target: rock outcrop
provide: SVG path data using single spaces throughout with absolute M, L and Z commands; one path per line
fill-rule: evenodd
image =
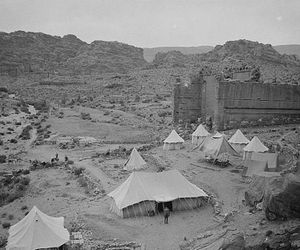
M 254 176 L 249 188 L 245 193 L 246 204 L 252 206 L 256 206 L 258 203 L 263 201 L 263 208 L 265 212 L 267 218 L 271 220 L 293 218 L 300 218 L 300 177 L 296 175 L 292 174 L 285 175 L 287 176 L 274 177 Z
M 273 83 L 281 83 L 300 84 L 300 59 L 295 55 L 282 55 L 274 49 L 271 45 L 245 40 L 238 40 L 236 41 L 229 41 L 222 45 L 218 45 L 212 50 L 206 53 L 201 54 L 185 55 L 178 51 L 173 51 L 165 53 L 158 53 L 154 59 L 153 64 L 159 67 L 172 67 L 180 65 L 182 67 L 201 67 L 208 66 L 216 72 L 223 72 L 229 69 L 238 70 L 248 68 L 260 67 L 261 71 L 261 81 Z
M 300 218 L 300 177 L 293 174 L 289 174 L 284 177 L 275 179 L 271 181 L 267 186 L 264 196 L 264 206 L 266 217 L 270 220 L 274 220 L 278 218 L 286 218 L 293 217 Z
M 0 32 L 0 74 L 8 74 L 17 75 L 23 73 L 44 73 L 42 72 L 59 73 L 88 74 L 95 73 L 99 74 L 104 73 L 122 73 L 140 66 L 147 64 L 143 57 L 143 49 L 125 44 L 114 42 L 95 41 L 90 44 L 82 41 L 74 35 L 67 35 L 62 37 L 47 35 L 48 34 L 20 31 L 9 33 Z

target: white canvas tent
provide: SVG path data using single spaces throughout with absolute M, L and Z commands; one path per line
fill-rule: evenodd
M 157 173 L 141 172 L 133 172 L 126 181 L 108 195 L 113 198 L 111 210 L 123 218 L 136 216 L 147 215 L 149 211 L 159 212 L 160 205 L 167 205 L 172 211 L 190 209 L 198 207 L 202 205 L 203 197 L 207 197 L 207 194 L 200 188 L 190 182 L 176 170 L 166 171 Z
M 242 154 L 243 152 L 243 148 L 250 142 L 241 131 L 241 130 L 238 129 L 234 134 L 228 141 L 231 145 L 238 153 Z
M 135 170 L 139 170 L 145 168 L 146 164 L 146 163 L 142 157 L 141 156 L 136 149 L 137 148 L 133 148 L 132 152 L 131 153 L 129 158 L 124 165 L 124 170 L 131 171 Z
M 226 135 L 219 133 L 218 131 L 211 137 L 216 139 L 224 136 Z
M 192 134 L 192 144 L 196 144 L 197 145 L 201 144 L 206 137 L 210 135 L 210 134 L 201 123 L 197 128 Z
M 243 158 L 244 160 L 249 159 L 251 159 L 251 156 L 253 152 L 267 152 L 269 149 L 261 142 L 257 136 L 254 136 L 250 142 L 248 144 L 243 150 L 244 151 Z
M 168 137 L 164 140 L 163 150 L 170 150 L 181 149 L 183 145 L 184 140 L 181 138 L 175 130 L 172 130 Z
M 68 231 L 64 227 L 64 217 L 53 217 L 49 216 L 42 212 L 35 206 L 34 206 L 28 214 L 20 221 L 9 229 L 9 235 L 6 250 L 30 250 L 42 248 L 49 248 L 58 247 L 64 244 L 69 241 L 70 236 Z
M 234 149 L 228 142 L 224 136 L 218 137 L 220 138 L 207 137 L 200 146 L 199 149 L 207 155 L 211 157 L 216 158 L 222 154 L 226 153 L 227 154 L 235 156 L 238 156 L 238 154 Z

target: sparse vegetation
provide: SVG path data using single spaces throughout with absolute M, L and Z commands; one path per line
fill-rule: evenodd
M 74 168 L 73 173 L 74 171 L 75 176 L 80 176 L 83 172 L 85 169 L 86 168 L 80 167 L 78 168 Z
M 7 156 L 5 155 L 0 155 L 0 163 L 5 163 L 7 158 Z
M 7 229 L 12 225 L 8 222 L 4 222 L 3 224 L 2 222 L 2 227 L 5 229 Z

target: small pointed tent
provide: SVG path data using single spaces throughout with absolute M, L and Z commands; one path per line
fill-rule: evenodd
M 192 144 L 196 144 L 197 145 L 201 144 L 206 137 L 210 135 L 210 134 L 201 123 L 197 128 L 192 134 Z
M 228 142 L 224 136 L 220 136 L 222 137 L 216 138 L 210 137 L 206 138 L 202 144 L 201 144 L 199 149 L 205 153 L 205 154 L 210 156 L 214 158 L 216 158 L 220 155 L 225 153 L 228 154 L 235 156 L 238 156 L 238 154 L 234 149 Z
M 234 134 L 228 141 L 235 150 L 239 153 L 243 153 L 243 148 L 250 142 L 239 129 L 234 133 Z
M 59 247 L 69 241 L 70 236 L 68 231 L 64 227 L 64 217 L 52 217 L 47 215 L 42 212 L 36 207 L 34 206 L 28 214 L 20 221 L 9 229 L 9 235 L 6 250 L 30 250 L 44 248 L 48 248 Z
M 163 148 L 164 150 L 168 150 L 181 149 L 184 141 L 178 134 L 175 130 L 172 130 L 168 137 L 164 140 L 164 144 Z
M 173 211 L 178 210 L 182 210 L 195 208 L 201 206 L 203 197 L 207 197 L 207 194 L 200 188 L 190 182 L 176 170 L 165 171 L 157 173 L 137 172 L 133 172 L 126 181 L 108 195 L 113 199 L 112 203 L 111 210 L 124 218 L 129 217 L 147 215 L 149 211 L 153 211 L 158 212 L 158 205 L 162 203 L 169 203 Z
M 252 139 L 245 148 L 243 148 L 244 153 L 243 157 L 244 161 L 246 159 L 251 159 L 251 156 L 253 152 L 267 152 L 269 149 L 261 142 L 257 136 L 254 136 Z
M 211 137 L 215 138 L 219 138 L 224 136 L 226 135 L 219 133 L 218 131 Z
M 146 166 L 146 162 L 144 160 L 141 156 L 136 149 L 137 148 L 133 148 L 133 149 L 128 160 L 127 161 L 124 166 L 124 170 L 132 171 L 135 170 L 139 170 L 145 167 Z

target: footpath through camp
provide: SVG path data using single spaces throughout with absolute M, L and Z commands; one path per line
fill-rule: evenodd
M 1 170 L 0 177 L 1 196 L 0 201 L 0 245 L 9 249 L 22 249 L 17 244 L 25 244 L 36 247 L 56 247 L 63 244 L 69 249 L 135 249 L 187 250 L 192 249 L 300 249 L 300 207 L 299 152 L 299 125 L 280 126 L 223 131 L 209 130 L 205 124 L 180 125 L 176 126 L 169 124 L 159 130 L 139 116 L 127 112 L 115 110 L 108 113 L 104 110 L 74 106 L 58 107 L 52 105 L 51 109 L 38 110 L 35 114 L 27 113 L 16 113 L 12 107 L 1 124 L 1 131 L 4 135 L 0 147 Z M 164 211 L 167 207 L 169 211 L 168 224 L 164 224 Z M 54 237 L 52 241 L 40 240 L 45 235 Z M 90 119 L 83 119 L 82 112 L 90 114 Z M 110 123 L 118 116 L 120 123 Z M 24 130 L 29 123 L 31 128 Z M 20 134 L 26 139 L 20 139 Z M 26 235 L 25 241 L 21 236 Z

